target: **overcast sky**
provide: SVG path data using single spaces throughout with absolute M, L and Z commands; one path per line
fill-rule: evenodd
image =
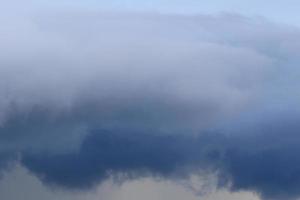
M 200 13 L 213 14 L 219 12 L 232 12 L 252 16 L 259 16 L 268 18 L 276 21 L 290 24 L 299 25 L 300 18 L 298 12 L 300 5 L 299 1 L 295 0 L 279 0 L 275 1 L 269 0 L 262 1 L 256 0 L 249 1 L 229 0 L 212 0 L 208 1 L 186 0 L 153 0 L 149 1 L 131 0 L 117 0 L 105 1 L 89 0 L 85 1 L 75 0 L 51 1 L 45 0 L 37 1 L 42 7 L 52 5 L 50 6 L 63 7 L 61 6 L 70 7 L 77 7 L 95 9 L 118 11 L 147 11 L 167 13 L 199 14 Z
M 300 3 L 296 1 L 220 1 L 214 0 L 205 2 L 188 0 L 160 1 L 96 1 L 64 0 L 60 1 L 34 0 L 26 2 L 15 0 L 9 2 L 1 1 L 0 15 L 0 197 L 6 200 L 40 199 L 51 200 L 63 199 L 96 200 L 163 200 L 168 199 L 185 200 L 294 200 L 300 198 L 300 159 L 298 155 L 300 150 L 300 95 L 299 84 L 300 18 L 297 14 Z

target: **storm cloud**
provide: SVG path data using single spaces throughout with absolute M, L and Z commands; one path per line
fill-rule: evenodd
M 300 194 L 298 190 L 300 184 L 299 171 L 299 159 L 298 155 L 299 147 L 299 131 L 298 116 L 291 118 L 286 116 L 287 113 L 277 113 L 283 116 L 266 120 L 262 123 L 258 120 L 254 122 L 244 122 L 244 128 L 231 130 L 229 134 L 225 134 L 226 128 L 221 132 L 208 132 L 195 136 L 183 134 L 173 135 L 167 135 L 155 133 L 111 132 L 100 130 L 94 130 L 85 138 L 79 150 L 72 153 L 57 154 L 41 153 L 25 153 L 22 159 L 22 163 L 46 183 L 52 185 L 56 185 L 71 189 L 85 189 L 93 186 L 112 176 L 120 181 L 147 176 L 152 176 L 164 178 L 177 179 L 187 178 L 192 173 L 197 173 L 201 170 L 216 174 L 218 178 L 218 187 L 227 187 L 234 191 L 249 190 L 260 194 L 266 199 L 292 199 Z
M 300 32 L 297 28 L 273 23 L 261 18 L 253 19 L 234 14 L 185 16 L 148 13 L 103 13 L 83 11 L 47 11 L 43 13 L 25 9 L 15 14 L 4 12 L 0 14 L 2 20 L 0 44 L 0 154 L 0 167 L 5 166 L 13 160 L 17 160 L 45 183 L 71 189 L 87 189 L 112 176 L 124 180 L 147 176 L 166 178 L 177 180 L 202 170 L 218 174 L 218 187 L 225 187 L 234 190 L 248 190 L 256 192 L 266 199 L 292 199 L 299 196 L 299 159 L 297 155 L 299 140 L 297 80 L 299 59 L 297 55 L 300 45 L 297 41 Z

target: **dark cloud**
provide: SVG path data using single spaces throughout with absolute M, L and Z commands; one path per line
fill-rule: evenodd
M 300 160 L 298 155 L 300 138 L 299 132 L 300 126 L 298 122 L 300 118 L 299 114 L 295 113 L 296 112 L 280 113 L 272 112 L 272 115 L 264 119 L 259 117 L 246 128 L 239 129 L 238 136 L 233 137 L 230 141 L 235 143 L 234 147 L 230 147 L 226 154 L 227 154 L 225 163 L 227 163 L 225 172 L 231 181 L 233 190 L 252 190 L 261 194 L 264 199 L 296 199 L 299 195 L 300 178 L 299 176 L 300 168 L 299 166 Z
M 112 176 L 118 176 L 120 181 L 143 176 L 155 176 L 174 179 L 183 178 L 192 173 L 197 173 L 197 170 L 206 170 L 210 172 L 217 172 L 220 187 L 228 187 L 232 190 L 250 190 L 258 193 L 265 199 L 295 199 L 300 193 L 298 189 L 300 185 L 299 166 L 300 160 L 298 155 L 300 138 L 298 118 L 287 118 L 279 117 L 275 120 L 254 123 L 252 129 L 243 129 L 238 132 L 232 131 L 230 135 L 211 133 L 206 133 L 196 136 L 182 134 L 178 135 L 166 135 L 154 133 L 112 132 L 97 130 L 92 132 L 86 137 L 78 152 L 62 154 L 23 154 L 22 164 L 36 174 L 47 184 L 58 185 L 68 188 L 79 189 L 88 188 Z
M 8 152 L 1 152 L 0 155 L 0 179 L 2 176 L 2 172 L 4 171 L 8 171 L 15 165 L 17 160 L 18 160 L 18 155 L 16 153 Z
M 33 172 L 39 175 L 44 182 L 48 183 L 52 183 L 72 188 L 84 188 L 89 187 L 95 183 L 100 182 L 111 175 L 120 174 L 124 179 L 149 175 L 166 177 L 170 177 L 185 174 L 184 167 L 195 167 L 200 168 L 199 164 L 202 165 L 210 164 L 209 160 L 215 160 L 219 156 L 216 148 L 220 148 L 214 143 L 218 142 L 215 137 L 209 134 L 201 137 L 195 136 L 195 137 L 180 135 L 166 135 L 154 133 L 111 132 L 95 130 L 86 137 L 79 151 L 74 153 L 64 154 L 26 154 L 23 156 L 22 163 Z
M 150 14 L 70 12 L 38 13 L 26 9 L 17 14 L 0 13 L 1 22 L 0 79 L 0 168 L 7 168 L 7 164 L 21 156 L 21 163 L 47 184 L 79 189 L 89 188 L 111 176 L 124 180 L 144 176 L 155 176 L 175 179 L 184 177 L 199 170 L 217 172 L 220 186 L 236 190 L 249 190 L 257 192 L 267 199 L 287 199 L 299 196 L 298 143 L 298 107 L 297 85 L 300 72 L 297 67 L 299 62 L 298 53 L 300 46 L 296 41 L 300 34 L 297 28 L 275 24 L 262 19 L 251 19 L 237 15 L 201 16 L 187 16 Z M 287 107 L 292 111 L 282 114 L 282 110 Z M 246 117 L 241 114 L 250 112 L 254 115 Z M 2 20 L 1 15 L 11 20 Z M 273 108 L 274 113 L 267 110 Z M 255 113 L 254 108 L 260 111 Z

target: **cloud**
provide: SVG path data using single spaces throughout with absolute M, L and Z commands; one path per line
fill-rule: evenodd
M 24 154 L 22 164 L 35 173 L 46 183 L 53 185 L 60 185 L 64 187 L 81 189 L 88 188 L 115 175 L 120 181 L 147 176 L 155 176 L 173 179 L 186 178 L 191 174 L 196 173 L 200 170 L 204 170 L 217 174 L 219 187 L 227 187 L 234 191 L 247 190 L 257 192 L 265 199 L 293 199 L 299 195 L 300 176 L 298 176 L 300 168 L 298 154 L 299 148 L 298 123 L 299 115 L 290 119 L 291 112 L 286 116 L 280 116 L 272 120 L 258 121 L 250 123 L 251 129 L 239 129 L 226 136 L 222 133 L 203 133 L 197 136 L 183 134 L 171 135 L 144 133 L 94 131 L 84 140 L 79 151 L 65 154 Z
M 206 157 L 210 157 L 209 152 L 205 155 L 201 156 L 202 146 L 198 145 L 200 141 L 193 142 L 193 138 L 187 137 L 183 135 L 177 136 L 158 135 L 151 133 L 141 133 L 123 132 L 119 133 L 100 131 L 94 131 L 84 140 L 80 150 L 74 153 L 53 155 L 41 154 L 34 154 L 24 155 L 22 162 L 25 166 L 40 175 L 41 179 L 49 183 L 57 184 L 71 188 L 83 188 L 90 187 L 94 184 L 109 177 L 114 174 L 123 174 L 125 178 L 145 176 L 149 173 L 153 175 L 162 176 L 170 176 L 173 172 L 175 173 L 177 167 L 183 166 L 189 163 L 197 163 Z M 208 143 L 205 137 L 203 143 Z
M 174 182 L 167 180 L 162 180 L 158 181 L 150 178 L 146 178 L 127 182 L 121 185 L 114 185 L 111 180 L 109 180 L 102 184 L 101 187 L 97 187 L 96 190 L 83 192 L 67 192 L 63 190 L 52 190 L 42 184 L 36 177 L 29 174 L 27 170 L 21 166 L 17 165 L 13 170 L 8 173 L 5 173 L 3 177 L 0 181 L 0 186 L 1 196 L 7 200 L 35 199 L 39 199 L 52 200 L 50 199 L 78 200 L 85 199 L 90 200 L 103 199 L 112 200 L 116 199 L 123 200 L 135 200 L 145 198 L 145 200 L 154 199 L 158 200 L 169 199 L 181 199 L 194 200 L 200 198 L 197 195 L 176 182 Z M 231 193 L 227 191 L 216 191 L 218 192 L 202 197 L 206 200 L 218 199 L 222 198 L 228 200 L 236 200 L 241 199 L 248 200 L 259 199 L 250 193 L 243 192 L 241 193 Z
M 239 112 L 261 92 L 255 88 L 263 85 L 265 77 L 270 73 L 273 59 L 259 52 L 255 48 L 239 47 L 221 42 L 227 39 L 217 30 L 210 30 L 207 24 L 219 23 L 222 19 L 206 16 L 193 17 L 146 14 L 106 14 L 79 12 L 44 14 L 23 12 L 3 24 L 3 43 L 1 65 L 0 103 L 1 115 L 1 139 L 9 149 L 20 149 L 33 148 L 37 145 L 43 148 L 53 148 L 53 143 L 60 141 L 67 141 L 71 138 L 83 137 L 89 129 L 138 130 L 142 131 L 150 130 L 169 133 L 186 131 L 194 133 L 226 117 Z M 31 143 L 31 138 L 44 141 Z M 74 146 L 71 142 L 67 145 L 62 142 L 60 146 Z M 232 21 L 225 16 L 223 21 Z M 244 18 L 237 19 L 242 24 Z M 44 145 L 45 141 L 50 145 Z
M 255 120 L 255 123 L 250 123 L 251 125 L 239 131 L 243 131 L 236 143 L 235 147 L 230 149 L 228 152 L 228 158 L 226 162 L 228 163 L 227 172 L 231 178 L 232 185 L 232 189 L 237 190 L 242 189 L 248 189 L 256 191 L 262 194 L 265 199 L 296 199 L 299 195 L 299 190 L 297 189 L 299 186 L 299 160 L 297 155 L 299 143 L 299 125 L 297 122 L 299 119 L 299 113 L 289 112 L 284 112 L 282 113 L 275 113 L 275 116 L 271 116 L 267 119 Z
M 237 15 L 197 16 L 168 15 L 133 13 L 95 13 L 83 11 L 58 11 L 39 13 L 29 9 L 16 15 L 5 13 L 0 14 L 7 18 L 1 27 L 0 72 L 0 151 L 10 155 L 21 154 L 21 163 L 46 183 L 71 188 L 89 188 L 113 175 L 128 178 L 134 178 L 148 175 L 175 179 L 182 178 L 199 170 L 218 172 L 219 186 L 237 190 L 249 190 L 259 192 L 263 198 L 286 199 L 298 196 L 297 137 L 297 123 L 298 115 L 291 111 L 282 116 L 282 109 L 298 103 L 294 90 L 299 72 L 297 68 L 299 45 L 296 41 L 300 34 L 297 28 L 274 24 L 263 19 L 251 19 Z M 253 112 L 253 124 L 243 123 L 239 120 L 250 120 L 243 113 Z M 273 108 L 279 116 L 276 120 L 268 110 L 269 106 Z M 0 164 L 6 165 L 7 159 L 1 159 Z M 283 139 L 288 134 L 291 139 Z

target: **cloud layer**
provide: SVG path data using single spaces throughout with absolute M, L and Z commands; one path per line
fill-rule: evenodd
M 253 191 L 260 194 L 266 199 L 288 199 L 298 196 L 300 182 L 298 153 L 299 149 L 298 122 L 299 116 L 291 118 L 285 116 L 270 120 L 266 120 L 261 125 L 259 121 L 244 125 L 252 128 L 232 130 L 230 135 L 209 132 L 196 136 L 182 134 L 176 135 L 166 135 L 154 133 L 110 132 L 96 130 L 86 137 L 79 151 L 65 154 L 24 154 L 22 164 L 35 173 L 46 183 L 53 185 L 60 185 L 64 187 L 82 189 L 92 186 L 114 175 L 119 181 L 146 176 L 155 176 L 173 179 L 187 178 L 192 173 L 198 173 L 202 170 L 217 174 L 219 187 L 229 187 L 232 191 L 245 190 Z M 283 115 L 287 113 L 277 113 Z
M 39 13 L 29 9 L 15 15 L 4 12 L 0 15 L 6 18 L 1 28 L 0 71 L 0 151 L 4 156 L 0 156 L 0 166 L 6 166 L 9 160 L 15 160 L 15 155 L 20 155 L 21 163 L 46 183 L 71 188 L 88 188 L 111 176 L 123 178 L 134 178 L 144 176 L 155 176 L 176 179 L 204 170 L 217 173 L 220 187 L 227 187 L 233 190 L 248 190 L 258 192 L 263 198 L 284 199 L 297 197 L 300 180 L 297 154 L 299 141 L 297 120 L 299 119 L 297 87 L 298 63 L 297 53 L 300 46 L 296 41 L 300 34 L 297 28 L 274 24 L 263 19 L 251 19 L 237 15 L 226 14 L 215 16 L 189 16 L 131 13 L 94 13 L 82 11 L 51 12 Z

